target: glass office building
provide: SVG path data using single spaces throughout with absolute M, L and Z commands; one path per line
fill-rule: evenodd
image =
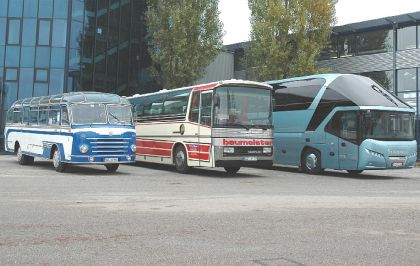
M 148 92 L 155 84 L 147 69 L 151 63 L 147 50 L 145 39 L 144 11 L 146 7 L 145 0 L 0 0 L 0 129 L 3 133 L 5 112 L 14 101 L 21 98 L 55 94 L 59 93 L 86 90 L 117 93 L 121 95 Z

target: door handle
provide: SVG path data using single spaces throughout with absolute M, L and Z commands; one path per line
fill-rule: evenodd
M 342 142 L 341 145 L 342 147 L 346 147 L 348 145 L 346 143 Z

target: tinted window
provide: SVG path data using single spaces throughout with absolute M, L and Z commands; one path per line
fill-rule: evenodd
M 8 4 L 8 0 L 0 0 L 0 16 L 6 17 L 7 16 Z
M 41 68 L 47 68 L 49 67 L 50 57 L 50 48 L 48 47 L 37 47 L 36 50 L 36 57 L 35 66 Z
M 48 70 L 44 69 L 36 69 L 35 72 L 35 81 L 40 82 L 47 82 L 48 80 Z
M 34 65 L 35 51 L 35 47 L 22 47 L 21 50 L 21 59 L 20 61 L 21 67 L 33 67 Z
M 11 17 L 20 17 L 22 16 L 23 6 L 23 0 L 9 0 L 10 3 L 9 6 L 8 16 Z
M 392 30 L 379 30 L 381 31 L 366 32 L 358 35 L 358 55 L 377 53 L 383 52 L 392 51 L 393 47 L 392 38 L 393 40 L 393 34 Z
M 38 0 L 24 0 L 24 17 L 35 17 L 37 16 L 38 6 Z
M 416 48 L 416 26 L 410 26 L 412 27 L 407 27 L 398 29 L 397 32 L 397 44 L 398 50 L 400 50 L 411 49 Z
M 347 140 L 353 142 L 357 142 L 358 136 L 358 111 L 348 111 L 346 112 L 338 112 L 332 117 L 330 121 L 327 125 L 325 129 L 328 133 Z
M 6 22 L 6 18 L 0 18 L 0 45 L 4 45 L 5 44 L 6 28 L 7 24 Z
M 411 68 L 413 69 L 401 69 L 397 70 L 397 90 L 398 92 L 407 91 L 416 91 L 417 83 L 417 72 L 415 68 Z
M 200 96 L 200 92 L 198 91 L 194 91 L 192 94 L 192 98 L 190 106 L 190 112 L 189 119 L 191 122 L 195 122 L 198 123 L 199 118 L 199 114 Z
M 211 93 L 202 93 L 201 96 L 201 107 L 200 120 L 200 124 L 208 126 L 211 126 L 211 116 L 212 102 L 212 98 L 213 94 Z
M 275 102 L 274 111 L 282 111 L 303 110 L 308 109 L 311 104 L 325 82 L 325 79 L 307 79 L 309 80 L 304 80 L 287 82 L 279 84 L 272 84 L 274 89 L 274 96 Z
M 342 57 L 352 56 L 355 55 L 356 52 L 355 37 L 354 35 L 350 35 L 348 36 L 343 36 L 338 39 L 338 46 L 339 56 Z
M 65 18 L 67 17 L 68 7 L 68 0 L 54 0 L 54 18 Z
M 10 44 L 19 44 L 20 42 L 21 21 L 20 19 L 19 19 L 9 19 L 8 28 L 8 36 L 7 43 Z
M 6 55 L 5 66 L 8 67 L 8 66 L 13 67 L 17 67 L 19 66 L 20 56 L 20 47 L 18 46 L 7 46 L 6 49 Z
M 14 68 L 7 68 L 5 72 L 6 72 L 5 75 L 5 80 L 8 81 L 16 81 L 18 78 L 18 69 Z
M 39 20 L 38 27 L 38 45 L 49 45 L 50 43 L 50 39 L 51 21 L 49 20 Z
M 53 9 L 53 0 L 39 0 L 39 17 L 47 18 L 51 18 L 52 17 Z
M 189 92 L 178 95 L 172 96 L 166 98 L 164 104 L 164 114 L 185 114 L 187 109 L 188 99 L 190 94 Z
M 24 19 L 23 22 L 23 28 L 22 33 L 23 31 L 22 38 L 22 44 L 24 45 L 31 46 L 35 46 L 36 40 L 36 25 L 37 27 L 36 19 Z
M 65 20 L 54 20 L 53 23 L 53 29 L 52 42 L 52 46 L 59 47 L 65 47 L 66 43 L 66 36 L 67 28 L 67 24 Z

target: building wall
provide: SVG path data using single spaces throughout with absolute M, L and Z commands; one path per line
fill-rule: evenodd
M 206 69 L 203 78 L 195 82 L 195 84 L 199 84 L 208 83 L 221 80 L 226 80 L 235 78 L 234 75 L 234 55 L 232 52 L 224 51 L 220 53 Z

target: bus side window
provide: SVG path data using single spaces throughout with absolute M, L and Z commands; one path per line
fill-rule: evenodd
M 61 109 L 62 114 L 61 117 L 61 125 L 69 125 L 69 116 L 68 111 L 66 106 L 62 106 Z
M 28 107 L 24 107 L 23 110 L 23 124 L 28 125 L 29 123 L 30 108 Z
M 38 112 L 38 107 L 32 107 L 30 108 L 29 119 L 29 124 L 32 125 L 37 125 L 38 123 L 38 116 L 39 110 Z
M 49 112 L 48 125 L 59 125 L 60 121 L 60 111 L 59 106 L 51 106 Z
M 192 94 L 192 96 L 190 108 L 189 120 L 192 122 L 194 122 L 198 123 L 199 118 L 199 114 L 200 96 L 200 92 L 198 91 L 194 91 Z
M 48 107 L 40 107 L 39 111 L 39 115 L 38 124 L 41 125 L 47 125 L 48 123 Z
M 151 104 L 150 113 L 150 115 L 158 115 L 162 114 L 163 106 L 163 102 L 155 102 Z
M 338 137 L 340 134 L 340 121 L 342 113 L 340 112 L 338 112 L 334 114 L 334 115 L 326 126 L 325 129 L 325 131 L 333 135 Z
M 22 109 L 20 108 L 15 108 L 13 111 L 13 123 L 18 124 L 22 123 Z
M 208 126 L 211 126 L 211 111 L 213 94 L 211 93 L 202 93 L 201 96 L 201 109 L 200 120 L 200 124 Z
M 7 123 L 13 123 L 13 110 L 11 109 L 9 109 L 7 113 L 6 119 Z

